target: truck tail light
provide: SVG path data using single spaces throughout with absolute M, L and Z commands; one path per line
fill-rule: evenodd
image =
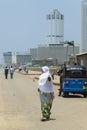
M 85 81 L 84 84 L 84 86 L 87 86 L 87 81 Z
M 66 85 L 70 84 L 68 83 L 70 82 L 66 81 Z

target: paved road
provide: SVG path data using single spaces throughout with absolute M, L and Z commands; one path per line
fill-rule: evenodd
M 31 75 L 23 75 L 16 73 L 15 72 L 14 79 L 10 79 L 10 76 L 6 81 L 2 72 L 0 72 L 0 130 L 58 130 L 87 130 L 87 98 L 84 98 L 77 96 L 74 97 L 72 96 L 68 98 L 58 97 L 57 90 L 57 86 L 54 86 L 55 93 L 55 97 L 52 109 L 52 114 L 51 116 L 52 120 L 45 122 L 41 122 L 40 119 L 41 118 L 40 103 L 39 98 L 37 90 L 37 81 L 35 78 L 34 81 Z

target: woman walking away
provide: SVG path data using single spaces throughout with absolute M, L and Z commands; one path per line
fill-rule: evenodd
M 42 117 L 41 121 L 45 121 L 50 119 L 51 110 L 54 97 L 54 95 L 53 84 L 51 75 L 49 71 L 49 68 L 47 66 L 43 66 L 45 67 L 42 67 L 42 72 L 44 72 L 40 75 L 38 83 L 38 90 L 40 98 L 41 103 L 41 107 Z

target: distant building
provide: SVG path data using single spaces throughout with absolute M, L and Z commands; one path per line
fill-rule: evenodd
M 52 13 L 51 11 L 51 13 L 47 15 L 47 43 L 50 44 L 59 44 L 64 42 L 64 15 L 60 13 L 57 9 L 54 9 Z
M 17 52 L 16 56 L 16 60 L 18 65 L 29 64 L 27 63 L 32 62 L 32 55 L 27 52 Z
M 12 52 L 5 52 L 4 54 L 3 52 L 4 64 L 8 66 L 9 66 L 13 64 L 16 64 L 16 54 Z
M 71 46 L 69 46 L 67 50 L 67 45 L 61 44 L 49 44 L 45 45 L 38 45 L 37 52 L 37 58 L 40 59 L 45 59 L 52 58 L 57 59 L 58 63 L 57 61 L 58 64 L 62 64 L 65 62 L 63 61 L 68 61 L 69 60 L 69 56 L 70 58 L 73 54 L 73 47 Z M 79 53 L 79 46 L 76 46 L 75 44 L 74 49 L 74 55 Z
M 74 55 L 79 54 L 79 46 L 78 45 L 74 45 L 74 49 L 73 46 L 68 46 L 65 44 L 42 44 L 44 45 L 40 44 L 39 44 L 37 48 L 34 49 L 36 49 L 35 52 L 37 52 L 36 55 L 33 56 L 34 52 L 33 54 L 31 50 L 30 52 L 32 55 L 33 58 L 34 56 L 32 63 L 32 64 L 37 63 L 35 64 L 42 64 L 43 62 L 46 63 L 46 61 L 49 62 L 48 64 L 51 63 L 52 60 L 52 64 L 53 62 L 54 64 L 57 63 L 57 66 L 59 64 L 63 64 L 65 62 L 69 60 L 69 58 L 73 56 Z M 57 62 L 54 63 L 55 62 L 53 61 L 57 61 Z M 50 58 L 50 62 L 49 61 Z M 39 62 L 40 60 L 40 63 Z
M 81 46 L 82 44 L 81 50 L 82 52 L 86 52 L 87 50 L 87 0 L 82 0 L 82 31 L 81 29 L 82 37 L 82 41 Z
M 37 57 L 37 48 L 30 48 L 30 50 L 29 51 L 32 56 L 32 59 L 36 59 Z
M 63 64 L 64 62 L 69 60 L 70 56 L 74 55 L 79 53 L 79 46 L 75 44 L 74 45 L 74 53 L 73 50 L 73 46 L 69 46 L 69 47 L 65 44 L 64 39 L 64 15 L 60 13 L 57 9 L 54 9 L 51 13 L 47 15 L 46 19 L 47 23 L 47 39 L 46 44 L 40 44 L 36 47 L 38 48 L 32 48 L 30 49 L 30 53 L 32 56 L 35 62 L 35 58 L 37 63 L 38 62 L 41 60 L 42 61 L 42 60 L 46 60 L 45 61 L 51 58 L 52 60 L 54 59 L 55 61 L 55 58 L 57 62 L 54 62 L 58 64 Z M 43 62 L 41 62 L 39 62 L 41 63 Z
M 32 60 L 32 65 L 37 67 L 40 66 L 44 66 L 45 65 L 50 66 L 54 66 L 58 65 L 58 63 L 57 59 L 51 58 L 47 58 L 49 59 L 41 59 L 43 60 L 39 59 Z
M 4 64 L 8 66 L 13 65 L 22 65 L 27 64 L 31 62 L 32 62 L 32 55 L 27 52 L 7 52 L 3 53 L 4 60 Z
M 76 55 L 78 65 L 79 64 L 87 67 L 87 52 L 83 52 L 85 53 L 81 53 Z

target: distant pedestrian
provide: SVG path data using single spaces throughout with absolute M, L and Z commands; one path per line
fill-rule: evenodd
M 65 64 L 61 67 L 62 68 L 57 71 L 58 75 L 59 77 L 60 75 L 60 85 L 59 92 L 58 96 L 61 96 L 62 94 L 62 88 L 64 76 L 64 73 L 66 69 L 66 64 Z
M 4 71 L 5 77 L 6 80 L 8 77 L 8 72 L 9 70 L 7 66 L 6 66 Z
M 13 79 L 14 69 L 11 65 L 10 70 L 10 78 Z
M 62 72 L 60 75 L 60 87 L 58 96 L 61 96 L 62 92 L 62 88 L 64 75 Z
M 47 66 L 43 66 L 45 67 L 42 67 L 42 72 L 44 72 L 40 75 L 38 83 L 38 90 L 40 98 L 41 104 L 42 117 L 41 121 L 45 121 L 50 119 L 51 110 L 54 97 L 54 93 L 53 86 L 52 77 L 49 71 L 49 68 Z

